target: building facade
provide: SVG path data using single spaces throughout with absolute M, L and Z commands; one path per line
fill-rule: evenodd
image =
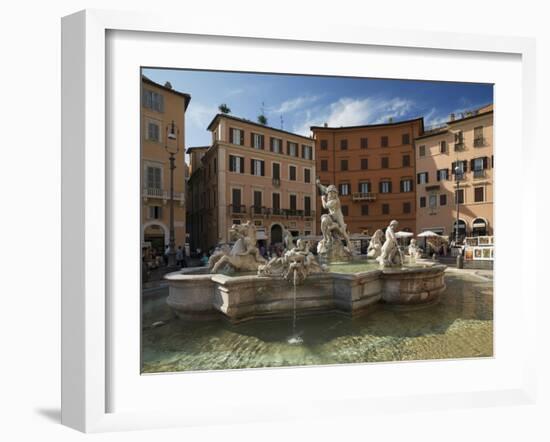
M 493 168 L 494 164 L 493 143 L 493 105 L 488 106 L 463 114 L 458 118 L 452 114 L 449 121 L 438 129 L 426 133 L 415 139 L 417 174 L 417 227 L 419 233 L 427 229 L 454 239 L 458 220 L 459 240 L 465 236 L 493 235 Z
M 251 220 L 256 226 L 259 245 L 266 247 L 282 243 L 283 228 L 287 228 L 295 236 L 316 235 L 316 221 L 315 148 L 313 139 L 225 114 L 217 114 L 208 127 L 212 134 L 212 144 L 208 149 L 200 148 L 190 150 L 191 174 L 189 181 L 189 193 L 192 199 L 189 211 L 192 242 L 191 247 L 207 250 L 221 243 L 231 242 L 229 231 L 232 225 Z
M 415 158 L 413 146 L 414 139 L 423 133 L 423 118 L 384 124 L 347 127 L 337 127 L 317 126 L 311 127 L 316 147 L 316 165 L 320 181 L 325 185 L 333 183 L 337 186 L 344 216 L 349 230 L 353 234 L 366 234 L 371 235 L 378 229 L 385 229 L 393 218 L 399 222 L 399 230 L 416 231 L 415 182 Z M 320 195 L 317 204 L 321 208 Z
M 170 85 L 160 85 L 143 76 L 141 86 L 141 181 L 142 185 L 141 226 L 142 244 L 152 247 L 161 253 L 169 242 L 170 220 L 170 152 L 175 152 L 174 189 L 174 230 L 176 247 L 185 245 L 186 239 L 185 180 L 186 167 L 185 160 L 185 113 L 191 99 L 190 95 L 173 90 Z

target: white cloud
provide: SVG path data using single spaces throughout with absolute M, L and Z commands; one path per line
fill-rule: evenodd
M 391 118 L 396 119 L 401 119 L 409 114 L 415 108 L 414 101 L 401 98 L 395 98 L 387 99 L 370 97 L 361 99 L 347 98 L 348 97 L 337 100 L 325 108 L 318 107 L 313 111 L 306 111 L 304 117 L 301 122 L 295 125 L 294 130 L 298 133 L 308 135 L 310 132 L 310 126 L 319 126 L 325 123 L 333 127 L 362 125 L 367 124 L 376 124 L 386 122 Z
M 282 113 L 282 114 L 295 111 L 313 103 L 317 101 L 321 97 L 317 96 L 301 96 L 291 99 L 287 100 L 283 102 L 277 107 L 269 109 L 269 113 Z
M 186 113 L 186 121 L 191 124 L 204 131 L 206 131 L 207 126 L 218 112 L 217 106 L 203 104 L 194 100 L 189 107 Z

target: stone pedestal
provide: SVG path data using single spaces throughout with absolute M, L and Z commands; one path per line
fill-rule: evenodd
M 352 258 L 351 254 L 345 250 L 345 248 L 341 240 L 334 240 L 327 245 L 323 244 L 318 252 L 319 256 L 319 261 L 323 264 L 328 264 L 338 262 L 346 262 L 351 260 Z

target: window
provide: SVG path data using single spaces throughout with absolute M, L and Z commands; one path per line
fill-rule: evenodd
M 292 194 L 290 195 L 289 196 L 289 207 L 291 211 L 296 211 L 297 207 L 297 199 L 296 195 Z
M 240 213 L 242 209 L 241 204 L 241 189 L 235 188 L 233 189 L 232 190 L 232 206 L 233 213 Z
M 162 186 L 161 178 L 162 170 L 160 167 L 147 167 L 147 179 L 146 184 L 147 188 L 161 190 Z
M 361 207 L 361 215 L 364 216 L 368 216 L 369 214 L 369 205 L 367 204 L 363 204 Z
M 433 194 L 432 193 L 429 197 L 429 208 L 431 209 L 435 209 L 437 205 L 437 195 Z
M 459 189 L 455 191 L 455 203 L 462 204 L 464 203 L 464 189 Z
M 428 172 L 422 172 L 417 174 L 417 184 L 426 184 L 430 181 L 429 180 Z
M 455 133 L 455 143 L 454 150 L 457 151 L 463 150 L 464 148 L 463 132 L 461 131 L 459 131 Z
M 360 141 L 360 145 L 361 149 L 367 149 L 368 147 L 368 138 L 361 138 Z
M 347 150 L 348 146 L 348 141 L 347 139 L 344 139 L 340 140 L 340 146 L 341 150 Z
M 160 94 L 151 90 L 144 89 L 143 103 L 144 107 L 151 109 L 158 112 L 164 112 L 164 97 Z
M 306 168 L 304 170 L 304 182 L 306 183 L 310 183 L 311 181 L 311 170 Z
M 298 149 L 297 143 L 289 142 L 287 144 L 287 154 L 291 156 L 297 157 L 298 155 L 297 151 Z
M 312 147 L 308 145 L 302 145 L 302 158 L 309 160 L 313 159 L 312 158 Z
M 344 206 L 341 206 L 342 213 L 344 216 L 348 216 L 348 206 L 346 205 L 342 205 Z
M 406 145 L 410 144 L 410 135 L 407 133 L 402 135 L 402 144 Z
M 449 179 L 449 173 L 448 169 L 439 169 L 441 170 L 437 170 L 437 181 L 444 181 Z
M 321 140 L 320 141 L 320 146 L 321 150 L 327 150 L 328 148 L 328 141 L 325 139 Z
M 229 157 L 229 168 L 230 172 L 240 173 L 244 173 L 244 159 L 245 158 L 231 155 Z
M 272 206 L 274 214 L 279 214 L 280 212 L 280 194 L 278 193 L 273 193 L 272 196 Z
M 231 143 L 233 144 L 240 145 L 244 145 L 244 131 L 240 129 L 230 128 L 230 135 Z
M 426 206 L 426 197 L 420 197 L 419 201 L 419 205 L 421 208 L 425 208 Z
M 305 216 L 311 216 L 311 197 L 309 196 L 304 196 L 304 210 Z
M 359 185 L 358 191 L 361 193 L 369 193 L 370 191 L 370 183 L 368 182 L 360 182 Z
M 410 167 L 410 155 L 403 155 L 402 158 L 402 167 Z
M 447 153 L 447 142 L 445 140 L 441 140 L 443 141 L 440 141 L 440 153 Z
M 403 179 L 405 180 L 401 180 L 400 184 L 401 192 L 412 192 L 413 188 L 413 180 L 411 179 Z
M 411 203 L 409 202 L 404 202 L 403 205 L 403 213 L 407 214 L 411 213 Z
M 379 184 L 379 189 L 380 193 L 391 193 L 392 189 L 392 185 L 391 181 L 381 181 Z
M 439 198 L 440 199 L 439 204 L 440 202 L 440 206 L 445 206 L 447 203 L 447 195 L 445 194 L 441 194 Z
M 280 180 L 280 164 L 278 163 L 272 163 L 272 178 Z
M 161 219 L 162 217 L 162 207 L 160 206 L 149 206 L 149 218 L 152 219 Z
M 388 142 L 388 137 L 386 136 L 382 136 L 381 139 L 381 147 L 388 147 L 389 143 Z
M 474 190 L 474 201 L 477 202 L 483 202 L 484 200 L 484 187 L 475 187 Z
M 389 204 L 382 204 L 382 214 L 384 215 L 388 215 L 390 212 Z
M 296 181 L 296 166 L 289 166 L 289 180 L 294 181 Z
M 147 140 L 152 141 L 159 142 L 160 140 L 160 126 L 156 123 L 152 122 L 148 122 L 147 127 Z
M 328 160 L 321 160 L 321 171 L 328 171 Z
M 481 158 L 476 158 L 472 160 L 471 170 L 475 171 L 480 171 L 485 169 L 487 164 L 487 159 L 488 158 L 485 157 Z
M 265 174 L 264 162 L 263 160 L 251 159 L 251 174 L 257 176 L 264 176 Z
M 462 179 L 465 172 L 467 172 L 467 161 L 463 161 L 453 162 L 452 165 L 451 173 L 455 175 L 457 175 L 456 179 Z M 457 173 L 457 167 L 458 169 L 458 176 Z
M 382 157 L 381 160 L 381 168 L 389 168 L 389 158 L 387 157 Z
M 261 213 L 262 201 L 262 192 L 260 191 L 254 191 L 253 193 L 254 207 L 254 212 L 255 214 L 259 214 Z
M 420 157 L 424 157 L 426 154 L 426 147 L 425 145 L 421 145 L 420 147 L 419 145 L 419 155 Z
M 482 147 L 484 144 L 483 130 L 483 126 L 479 126 L 474 128 L 474 147 Z
M 349 183 L 341 183 L 339 186 L 339 193 L 341 196 L 345 196 L 349 195 L 350 187 Z
M 342 171 L 347 171 L 348 169 L 348 160 L 341 160 L 340 169 Z
M 273 138 L 272 136 L 270 143 L 271 151 L 275 153 L 281 153 L 282 149 L 282 140 L 277 138 Z
M 362 158 L 361 161 L 361 169 L 364 170 L 368 169 L 368 159 L 366 158 Z
M 264 149 L 264 135 L 255 133 L 251 133 L 251 146 L 256 149 Z

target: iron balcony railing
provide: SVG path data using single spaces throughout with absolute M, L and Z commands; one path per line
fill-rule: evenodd
M 483 169 L 479 170 L 474 170 L 473 173 L 474 178 L 485 178 L 486 176 L 486 171 Z
M 153 199 L 161 199 L 165 202 L 170 200 L 170 192 L 162 189 L 150 187 L 145 187 L 143 190 L 142 197 L 146 200 L 150 198 Z M 182 192 L 174 192 L 174 201 L 178 201 L 182 207 L 185 202 L 185 194 Z
M 372 201 L 376 200 L 376 193 L 368 192 L 354 192 L 352 195 L 352 200 L 355 201 Z
M 454 144 L 454 150 L 457 151 L 461 151 L 465 150 L 465 143 L 463 142 L 458 142 Z
M 473 143 L 474 147 L 481 147 L 485 146 L 485 139 L 482 137 L 477 137 L 479 138 L 474 138 L 474 142 Z
M 247 213 L 246 206 L 244 205 L 230 204 L 228 207 L 229 214 L 232 215 L 246 215 Z

